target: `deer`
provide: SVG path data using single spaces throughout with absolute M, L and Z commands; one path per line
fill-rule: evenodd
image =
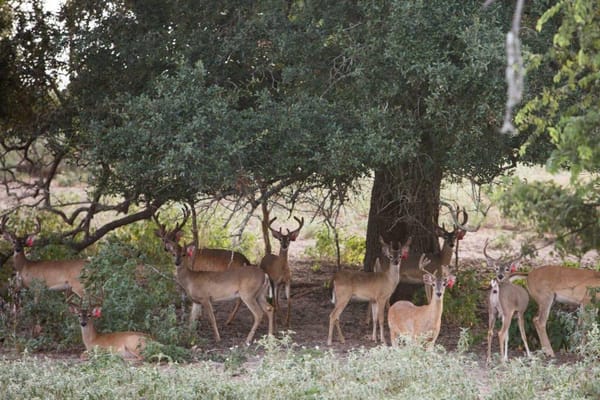
M 190 216 L 190 210 L 184 207 L 182 221 L 176 224 L 172 230 L 168 230 L 165 224 L 160 224 L 158 212 L 153 217 L 158 227 L 155 231 L 155 235 L 161 239 L 167 251 L 167 242 L 171 242 L 171 247 L 180 247 L 175 252 L 184 252 L 189 255 L 183 259 L 187 268 L 196 271 L 224 271 L 231 268 L 240 267 L 247 265 L 251 265 L 250 261 L 242 254 L 233 250 L 209 248 L 197 248 L 193 245 L 179 245 L 184 233 L 182 230 Z M 199 304 L 193 303 L 190 315 L 190 325 L 198 318 L 201 310 Z M 225 323 L 227 326 L 233 320 L 241 304 L 241 300 L 239 298 Z
M 502 326 L 498 333 L 500 348 L 500 352 L 503 362 L 508 361 L 508 348 L 509 334 L 508 334 L 513 316 L 516 313 L 518 320 L 518 325 L 522 340 L 526 349 L 527 357 L 531 356 L 526 337 L 524 315 L 529 303 L 529 296 L 526 290 L 522 287 L 511 283 L 510 279 L 511 273 L 516 272 L 521 256 L 515 259 L 504 261 L 490 257 L 487 253 L 487 249 L 488 241 L 486 240 L 483 251 L 488 267 L 495 271 L 495 278 L 491 280 L 488 308 L 487 358 L 487 362 L 491 363 L 491 346 L 493 338 L 493 333 L 497 317 L 501 318 Z
M 457 278 L 448 272 L 447 265 L 442 269 L 442 273 L 438 273 L 437 269 L 433 274 L 429 272 L 424 268 L 431 262 L 426 256 L 426 254 L 422 254 L 419 260 L 418 267 L 423 273 L 423 280 L 424 284 L 432 287 L 433 291 L 433 297 L 429 303 L 421 306 L 417 306 L 411 302 L 402 300 L 394 303 L 390 308 L 388 314 L 388 324 L 390 331 L 391 342 L 394 347 L 398 345 L 398 337 L 401 335 L 410 337 L 414 340 L 422 336 L 429 340 L 428 349 L 432 349 L 439 335 L 441 324 L 441 318 L 443 310 L 443 298 L 446 287 L 452 288 Z
M 118 354 L 125 359 L 142 359 L 141 352 L 145 349 L 147 342 L 152 339 L 148 334 L 130 331 L 124 332 L 102 333 L 98 333 L 94 326 L 93 319 L 101 318 L 101 307 L 93 307 L 90 311 L 89 306 L 84 306 L 81 297 L 78 302 L 73 302 L 71 298 L 68 301 L 70 311 L 74 314 L 78 316 L 82 335 L 83 342 L 87 352 L 91 351 L 95 348 L 105 349 Z
M 34 246 L 36 236 L 41 232 L 41 221 L 36 217 L 36 227 L 33 233 L 23 236 L 19 236 L 5 227 L 8 220 L 8 216 L 4 215 L 0 224 L 0 231 L 4 239 L 10 242 L 13 247 L 13 253 L 14 267 L 16 271 L 18 286 L 22 287 L 29 288 L 34 280 L 37 280 L 44 284 L 49 290 L 56 290 L 61 291 L 72 290 L 80 299 L 84 294 L 84 287 L 80 279 L 80 275 L 84 266 L 88 261 L 84 259 L 34 261 L 30 260 L 25 256 L 24 248 Z
M 276 313 L 279 311 L 279 299 L 282 286 L 285 290 L 285 294 L 287 301 L 287 309 L 285 323 L 287 328 L 290 329 L 291 295 L 290 297 L 291 281 L 291 272 L 288 262 L 288 252 L 291 242 L 296 240 L 304 223 L 304 218 L 300 219 L 294 216 L 298 224 L 298 228 L 292 231 L 287 228 L 287 234 L 283 234 L 281 226 L 278 231 L 271 226 L 277 217 L 272 218 L 269 222 L 269 228 L 274 238 L 280 242 L 280 250 L 278 255 L 270 254 L 266 254 L 262 259 L 259 267 L 269 275 L 273 294 L 273 299 L 272 303 Z
M 444 266 L 449 266 L 451 263 L 453 252 L 458 241 L 463 239 L 467 232 L 473 232 L 477 230 L 466 226 L 468 219 L 468 214 L 464 208 L 461 210 L 458 206 L 456 209 L 449 203 L 443 202 L 441 203 L 449 209 L 453 220 L 454 227 L 451 232 L 445 229 L 445 224 L 440 225 L 436 224 L 435 231 L 436 236 L 443 239 L 443 245 L 439 251 L 425 253 L 430 262 L 425 271 L 419 267 L 420 255 L 416 253 L 410 254 L 407 260 L 404 261 L 400 276 L 400 282 L 412 284 L 421 284 L 423 281 L 423 275 L 427 272 L 432 273 L 436 271 L 440 275 L 443 271 Z M 425 291 L 428 302 L 432 300 L 432 285 L 425 285 Z M 462 214 L 462 220 L 458 220 Z
M 380 257 L 377 259 L 373 269 L 374 272 L 378 272 L 387 271 L 392 260 L 400 258 L 403 250 L 400 242 L 393 241 L 388 244 L 384 240 L 380 235 L 379 239 L 381 246 L 382 251 Z M 372 302 L 369 302 L 367 309 L 365 320 L 365 324 L 368 326 L 372 319 Z M 389 310 L 390 305 L 389 298 L 385 305 L 385 311 Z M 399 273 L 402 274 L 402 269 Z M 384 248 L 386 251 L 384 252 Z
M 510 279 L 521 277 L 526 277 L 527 287 L 530 295 L 538 305 L 538 312 L 533 321 L 544 353 L 550 357 L 555 357 L 546 329 L 546 325 L 552 305 L 556 301 L 560 303 L 584 306 L 591 302 L 592 296 L 590 289 L 595 288 L 600 288 L 600 271 L 585 269 L 571 268 L 558 265 L 546 265 L 527 272 L 516 272 L 511 274 Z
M 215 341 L 219 342 L 221 340 L 212 305 L 212 301 L 221 301 L 239 298 L 244 302 L 253 315 L 254 323 L 246 339 L 245 344 L 250 345 L 257 329 L 266 312 L 268 320 L 268 336 L 273 335 L 273 307 L 266 301 L 270 286 L 269 276 L 257 266 L 249 265 L 242 267 L 232 267 L 223 271 L 194 271 L 185 266 L 190 264 L 189 259 L 186 263 L 186 258 L 190 258 L 189 254 L 182 251 L 182 247 L 171 241 L 166 241 L 167 249 L 174 255 L 175 272 L 177 281 L 194 303 L 202 306 L 207 311 L 208 317 L 213 329 Z M 197 317 L 192 315 L 192 322 Z
M 372 272 L 358 271 L 340 271 L 334 274 L 332 281 L 332 302 L 335 306 L 329 317 L 328 347 L 332 345 L 333 331 L 335 325 L 341 343 L 346 343 L 339 322 L 339 318 L 349 302 L 353 298 L 358 300 L 369 301 L 372 305 L 373 325 L 372 340 L 377 342 L 377 327 L 379 323 L 380 341 L 385 344 L 384 329 L 384 311 L 385 305 L 394 291 L 399 281 L 401 262 L 407 257 L 412 239 L 410 236 L 403 246 L 399 257 L 393 257 L 388 245 L 383 246 L 382 251 L 390 260 L 390 266 L 387 271 Z M 376 264 L 380 262 L 377 259 Z

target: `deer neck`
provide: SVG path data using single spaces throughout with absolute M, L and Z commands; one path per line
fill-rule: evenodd
M 455 249 L 446 241 L 445 240 L 443 246 L 440 251 L 439 256 L 441 265 L 449 265 L 451 261 L 453 253 L 453 249 Z
M 443 310 L 443 294 L 439 298 L 434 292 L 431 300 L 429 304 L 427 305 L 429 313 L 433 316 L 438 316 L 442 314 Z
M 287 262 L 287 261 L 289 246 L 286 248 L 280 247 L 279 256 L 281 258 Z
M 25 255 L 24 250 L 20 250 L 22 251 L 15 252 L 13 256 L 14 266 L 15 270 L 19 272 L 21 272 L 28 262 L 28 260 Z
M 393 284 L 394 288 L 395 288 L 400 280 L 400 271 L 401 261 L 397 263 L 394 263 L 390 261 L 389 266 L 386 273 L 391 284 Z
M 81 326 L 82 336 L 83 341 L 86 348 L 87 349 L 91 347 L 95 341 L 97 337 L 97 332 L 94 326 L 93 322 L 88 320 L 85 326 Z

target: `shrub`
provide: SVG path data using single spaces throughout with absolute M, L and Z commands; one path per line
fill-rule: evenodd
M 363 238 L 353 235 L 346 236 L 344 232 L 340 230 L 339 232 L 340 250 L 340 256 L 341 262 L 345 264 L 358 265 L 362 264 L 366 249 L 366 244 Z M 337 254 L 334 235 L 325 225 L 315 232 L 315 245 L 305 249 L 305 254 L 312 258 L 332 260 L 336 258 Z

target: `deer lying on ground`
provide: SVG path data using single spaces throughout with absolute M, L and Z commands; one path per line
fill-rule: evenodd
M 423 282 L 427 285 L 433 287 L 433 297 L 429 304 L 421 306 L 417 306 L 408 301 L 398 301 L 391 306 L 388 313 L 388 324 L 390 331 L 392 346 L 397 346 L 398 335 L 406 336 L 410 337 L 414 340 L 420 337 L 424 337 L 430 340 L 428 346 L 431 349 L 434 345 L 440 332 L 441 324 L 441 318 L 443 310 L 443 297 L 446 287 L 452 287 L 456 279 L 454 275 L 450 275 L 445 268 L 437 277 L 425 270 L 425 266 L 430 262 L 423 253 L 418 264 L 423 273 Z
M 174 255 L 177 280 L 194 303 L 203 306 L 211 323 L 216 341 L 220 341 L 220 336 L 212 306 L 212 301 L 221 301 L 239 298 L 244 302 L 253 315 L 254 323 L 246 339 L 246 344 L 250 345 L 265 312 L 268 318 L 268 334 L 273 335 L 273 308 L 267 301 L 267 297 L 270 287 L 269 276 L 256 266 L 232 267 L 224 271 L 193 271 L 185 266 L 190 262 L 185 260 L 190 256 L 175 243 L 168 241 L 166 243 L 168 250 Z
M 293 218 L 298 222 L 299 226 L 296 230 L 292 231 L 287 230 L 287 234 L 283 234 L 280 226 L 279 231 L 274 230 L 271 226 L 276 219 L 276 217 L 269 221 L 269 228 L 274 238 L 280 242 L 280 248 L 279 255 L 269 254 L 265 255 L 261 261 L 260 267 L 269 275 L 273 292 L 273 304 L 276 314 L 280 308 L 279 305 L 279 300 L 281 288 L 285 287 L 285 294 L 287 301 L 287 309 L 285 322 L 288 330 L 290 326 L 291 297 L 290 295 L 291 283 L 291 271 L 288 264 L 288 251 L 291 241 L 295 241 L 304 223 L 304 219 Z
M 491 345 L 493 338 L 493 332 L 496 320 L 499 315 L 503 324 L 498 334 L 500 349 L 500 353 L 503 361 L 508 361 L 508 351 L 509 331 L 513 315 L 517 314 L 520 333 L 528 356 L 531 356 L 527 341 L 524 322 L 524 315 L 529 302 L 529 297 L 527 291 L 523 288 L 510 282 L 510 274 L 516 271 L 521 257 L 516 259 L 502 262 L 500 259 L 495 259 L 489 256 L 486 251 L 488 243 L 487 239 L 483 251 L 486 258 L 487 265 L 495 271 L 496 276 L 491 282 L 491 286 L 488 311 L 489 315 L 487 341 L 487 362 L 491 362 Z
M 390 260 L 390 266 L 387 271 L 374 272 L 356 271 L 339 271 L 332 278 L 332 301 L 335 306 L 329 317 L 329 324 L 328 345 L 331 346 L 332 342 L 334 326 L 336 327 L 341 343 L 345 342 L 339 322 L 340 315 L 352 298 L 369 301 L 372 305 L 373 327 L 372 340 L 377 342 L 377 325 L 379 324 L 381 342 L 385 344 L 384 331 L 384 307 L 398 284 L 402 259 L 406 257 L 410 248 L 411 238 L 403 245 L 399 257 L 391 258 L 391 250 L 386 244 L 382 250 Z
M 124 358 L 128 358 L 142 359 L 141 354 L 145 347 L 148 340 L 150 340 L 150 336 L 143 333 L 129 331 L 125 332 L 99 333 L 95 329 L 92 318 L 101 318 L 101 307 L 95 307 L 91 310 L 86 307 L 82 306 L 81 298 L 78 303 L 69 302 L 71 312 L 78 316 L 81 328 L 82 337 L 87 353 L 98 347 L 118 354 Z
M 12 244 L 14 253 L 13 259 L 17 277 L 18 284 L 26 288 L 30 287 L 33 280 L 38 280 L 44 284 L 49 290 L 58 290 L 62 291 L 69 290 L 73 291 L 77 296 L 82 297 L 84 293 L 83 285 L 80 280 L 80 274 L 87 261 L 83 259 L 34 261 L 27 259 L 24 252 L 24 248 L 33 246 L 35 237 L 41 230 L 41 222 L 36 218 L 36 229 L 34 233 L 24 236 L 18 236 L 13 232 L 9 231 L 6 227 L 8 216 L 5 215 L 2 219 L 0 226 L 0 231 L 5 239 Z
M 544 353 L 551 357 L 555 356 L 546 331 L 546 325 L 552 305 L 556 301 L 561 303 L 584 306 L 590 303 L 592 297 L 590 292 L 590 288 L 600 288 L 600 271 L 564 267 L 555 265 L 538 267 L 528 273 L 518 272 L 511 274 L 511 280 L 515 277 L 526 277 L 529 294 L 538 303 L 538 312 L 533 321 Z
M 196 271 L 224 271 L 231 268 L 247 266 L 251 264 L 249 260 L 241 253 L 225 249 L 197 248 L 192 245 L 180 245 L 184 232 L 181 230 L 189 218 L 190 212 L 187 208 L 183 208 L 183 220 L 175 225 L 174 229 L 168 230 L 165 224 L 160 224 L 158 213 L 153 217 L 159 228 L 154 232 L 161 240 L 167 251 L 167 243 L 171 243 L 171 247 L 177 247 L 175 253 L 186 253 L 187 257 L 183 258 L 184 265 L 191 270 Z M 201 311 L 201 307 L 198 303 L 193 303 L 190 315 L 190 324 L 193 324 L 195 320 L 199 317 Z M 225 324 L 229 324 L 235 316 L 241 303 L 241 299 L 238 299 Z

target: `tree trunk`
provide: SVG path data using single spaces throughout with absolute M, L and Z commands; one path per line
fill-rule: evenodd
M 380 169 L 375 172 L 367 227 L 366 252 L 363 266 L 365 271 L 372 271 L 375 260 L 380 256 L 381 248 L 379 240 L 380 235 L 385 242 L 398 241 L 405 243 L 408 237 L 412 235 L 411 253 L 439 251 L 439 243 L 435 232 L 439 211 L 439 205 L 442 174 L 438 169 L 432 166 L 425 168 L 419 162 L 399 164 L 395 169 Z M 405 298 L 411 293 L 400 284 L 394 298 Z

